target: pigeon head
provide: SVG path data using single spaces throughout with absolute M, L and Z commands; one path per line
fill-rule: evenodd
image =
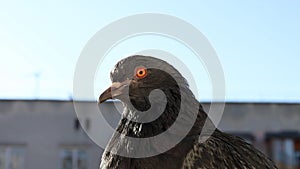
M 121 119 L 117 127 L 116 131 L 132 137 L 139 137 L 143 138 L 155 136 L 168 130 L 174 123 L 180 114 L 182 115 L 179 129 L 186 129 L 186 126 L 193 126 L 196 117 L 201 120 L 201 124 L 205 121 L 206 115 L 202 110 L 201 106 L 191 91 L 185 78 L 170 64 L 162 60 L 148 56 L 135 55 L 125 58 L 117 63 L 111 72 L 111 77 L 112 85 L 101 94 L 99 98 L 99 103 L 102 103 L 110 99 L 117 99 L 121 101 L 124 107 Z M 201 127 L 199 120 L 196 120 L 195 127 L 189 134 L 197 134 Z M 187 135 L 186 130 L 176 131 L 176 135 Z M 201 118 L 198 118 L 198 111 L 201 110 Z
M 137 55 L 135 55 L 126 58 L 118 62 L 115 67 L 111 72 L 111 77 L 112 85 L 100 95 L 99 100 L 99 104 L 109 99 L 116 99 L 120 100 L 124 103 L 129 107 L 133 107 L 139 111 L 145 111 L 150 109 L 152 102 L 158 102 L 162 103 L 166 97 L 168 103 L 180 104 L 180 89 L 182 88 L 187 89 L 188 85 L 186 81 L 178 71 L 172 66 L 166 62 L 162 60 L 153 57 Z M 155 92 L 160 96 L 155 97 L 155 93 L 151 93 L 157 89 L 163 92 L 163 94 Z M 151 100 L 151 95 L 152 94 L 154 99 Z

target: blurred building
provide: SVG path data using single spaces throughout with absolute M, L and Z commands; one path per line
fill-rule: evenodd
M 82 112 L 77 118 L 75 111 L 74 106 L 72 101 L 30 100 L 0 100 L 0 169 L 93 169 L 98 168 L 102 151 L 103 151 L 95 142 L 101 144 L 99 140 L 108 141 L 111 133 L 109 131 L 105 133 L 103 130 L 109 124 L 112 129 L 117 125 L 120 115 L 116 109 L 122 109 L 122 105 L 117 102 L 106 102 L 99 108 L 107 123 L 99 122 L 99 109 L 96 102 L 77 102 L 80 106 L 75 110 Z M 227 103 L 225 109 L 222 120 L 219 125 L 219 129 L 242 137 L 256 146 L 271 157 L 282 168 L 300 168 L 300 104 L 274 103 Z M 204 102 L 203 106 L 206 111 L 209 109 L 210 104 Z M 84 130 L 93 137 L 93 141 L 89 138 Z
M 0 169 L 92 169 L 99 168 L 99 164 L 102 150 L 90 140 L 82 129 L 76 117 L 74 110 L 73 103 L 69 101 L 35 101 L 13 100 L 2 100 L 0 103 Z

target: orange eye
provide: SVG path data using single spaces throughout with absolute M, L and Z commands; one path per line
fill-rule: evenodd
M 147 72 L 146 68 L 137 68 L 136 71 L 136 77 L 142 79 L 140 78 L 144 78 L 147 74 Z

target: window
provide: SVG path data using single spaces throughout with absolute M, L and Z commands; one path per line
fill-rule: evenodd
M 61 152 L 61 165 L 60 169 L 87 169 L 87 155 L 86 151 L 79 149 L 63 149 Z
M 91 123 L 89 118 L 86 118 L 85 121 L 81 120 L 81 121 L 77 118 L 75 118 L 74 121 L 74 129 L 75 131 L 79 131 L 81 128 L 82 127 L 84 127 L 85 130 L 89 130 L 90 129 L 90 125 Z M 81 125 L 80 121 L 81 123 L 82 121 L 82 126 Z M 83 124 L 84 121 L 84 126 Z
M 74 121 L 74 128 L 77 132 L 80 128 L 80 123 L 78 118 L 75 118 Z
M 24 163 L 24 149 L 21 147 L 2 146 L 1 146 L 0 147 L 0 169 L 23 169 Z

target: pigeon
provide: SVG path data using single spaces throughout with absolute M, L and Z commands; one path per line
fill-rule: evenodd
M 124 107 L 121 118 L 107 146 L 102 155 L 100 166 L 101 169 L 157 169 L 161 168 L 166 169 L 211 169 L 215 168 L 232 169 L 272 169 L 277 168 L 273 162 L 266 156 L 252 145 L 240 138 L 223 132 L 216 128 L 193 93 L 190 89 L 187 80 L 174 67 L 165 61 L 151 56 L 133 55 L 119 61 L 115 66 L 110 74 L 112 85 L 100 95 L 98 102 L 100 104 L 108 100 L 117 99 L 121 101 Z M 132 138 L 139 139 L 154 138 L 165 133 L 164 139 L 159 141 L 149 139 L 147 143 L 134 142 Z M 170 130 L 175 122 L 178 127 L 170 132 Z M 175 139 L 182 136 L 182 138 L 173 145 Z M 146 156 L 138 156 L 144 153 Z M 181 122 L 176 123 L 179 118 Z M 146 154 L 149 152 L 155 152 L 151 154 Z M 136 152 L 137 156 L 133 156 Z

